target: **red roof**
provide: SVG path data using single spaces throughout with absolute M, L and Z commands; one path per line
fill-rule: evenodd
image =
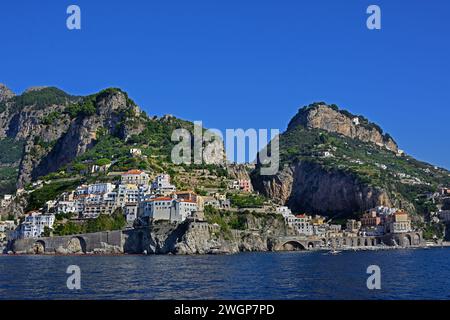
M 182 198 L 178 199 L 175 199 L 181 201 L 182 202 L 197 203 L 196 201 L 184 199 Z
M 133 169 L 128 171 L 124 173 L 122 174 L 124 175 L 138 175 L 143 173 L 143 171 L 135 169 Z
M 168 201 L 173 200 L 172 198 L 168 197 L 159 197 L 157 198 L 149 199 L 149 201 Z

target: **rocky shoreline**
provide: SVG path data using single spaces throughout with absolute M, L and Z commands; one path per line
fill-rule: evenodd
M 413 248 L 448 247 L 450 243 L 444 242 L 433 245 L 422 242 L 418 245 L 405 247 L 401 246 L 375 245 L 351 246 L 329 246 L 325 247 L 308 239 L 296 241 L 291 230 L 278 220 L 272 220 L 265 228 L 241 230 L 229 230 L 225 232 L 217 225 L 201 221 L 187 221 L 181 224 L 165 223 L 159 223 L 151 226 L 133 229 L 101 232 L 88 234 L 30 239 L 20 239 L 9 243 L 2 253 L 16 255 L 44 254 L 49 255 L 90 255 L 159 254 L 192 255 L 215 254 L 235 254 L 243 252 L 310 251 L 318 251 L 329 252 L 334 250 L 341 251 L 367 251 L 390 250 Z M 261 223 L 255 219 L 253 228 Z

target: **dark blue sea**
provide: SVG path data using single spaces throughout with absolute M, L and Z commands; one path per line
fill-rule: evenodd
M 319 252 L 261 253 L 245 253 L 233 255 L 183 256 L 158 255 L 136 256 L 0 256 L 0 299 L 450 299 L 450 248 L 435 248 L 433 249 L 419 249 L 357 252 L 344 252 L 338 255 L 329 255 Z M 69 265 L 78 265 L 81 271 L 81 290 L 68 290 L 66 283 L 68 276 L 65 271 Z M 368 290 L 366 283 L 369 276 L 366 272 L 369 265 L 379 265 L 381 272 L 381 290 Z

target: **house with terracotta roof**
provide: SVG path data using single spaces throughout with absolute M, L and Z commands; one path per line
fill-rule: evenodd
M 143 171 L 135 169 L 133 169 L 121 174 L 121 184 L 127 184 L 144 185 L 148 185 L 150 181 L 149 175 Z

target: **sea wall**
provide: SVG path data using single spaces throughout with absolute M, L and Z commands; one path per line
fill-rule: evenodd
M 117 231 L 110 231 L 76 235 L 66 236 L 46 237 L 34 239 L 20 239 L 14 240 L 8 243 L 6 251 L 12 252 L 16 254 L 81 254 L 85 253 L 102 254 L 123 253 L 123 243 L 124 239 L 123 232 L 119 230 Z
M 393 247 L 416 247 L 424 245 L 421 232 L 413 232 L 397 234 L 391 234 L 380 237 L 341 237 L 319 238 L 299 236 L 275 222 L 266 230 L 251 228 L 244 230 L 236 230 L 230 229 L 225 232 L 218 226 L 202 221 L 186 221 L 180 224 L 165 222 L 159 222 L 150 226 L 134 229 L 65 236 L 30 239 L 19 239 L 8 243 L 6 252 L 17 254 L 159 254 L 229 254 L 254 251 L 262 252 L 267 251 L 277 251 L 334 249 L 357 249 L 374 248 L 381 245 Z

